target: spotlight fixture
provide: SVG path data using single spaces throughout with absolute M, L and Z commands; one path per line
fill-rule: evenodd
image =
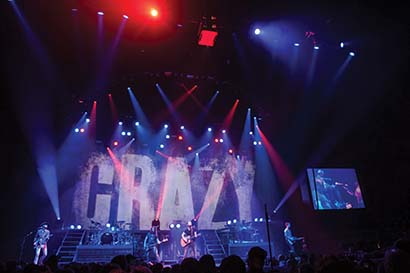
M 153 17 L 157 17 L 159 14 L 158 10 L 154 8 L 151 8 L 150 11 L 150 15 Z
M 119 120 L 118 125 L 122 126 L 124 124 L 122 123 L 124 122 L 120 121 Z
M 87 117 L 86 122 L 89 123 L 90 121 L 89 117 L 88 119 Z
M 79 128 L 75 128 L 75 130 L 73 130 L 77 133 L 80 131 Z
M 212 132 L 212 128 L 209 127 L 207 130 L 208 132 Z
M 125 130 L 124 132 L 123 130 L 121 133 L 122 136 L 125 136 L 126 134 Z
M 296 47 L 299 47 L 301 45 L 298 43 L 294 43 L 295 48 Z
M 217 18 L 214 16 L 206 17 L 208 16 L 203 16 L 201 21 L 200 22 L 198 32 L 198 45 L 212 47 L 214 46 L 216 38 L 218 35 L 216 21 Z
M 355 53 L 353 52 L 349 52 L 349 55 L 353 57 L 354 55 L 355 57 Z
M 260 35 L 261 34 L 261 30 L 259 28 L 255 28 L 254 33 L 256 35 Z
M 178 229 L 182 227 L 181 226 L 178 222 L 175 227 Z
M 135 122 L 135 126 L 139 126 L 141 124 L 138 122 L 139 121 Z

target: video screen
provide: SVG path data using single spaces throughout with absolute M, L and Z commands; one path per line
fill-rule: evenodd
M 349 168 L 307 168 L 307 175 L 314 209 L 319 210 L 337 210 L 350 209 L 365 208 L 364 199 L 363 201 L 362 192 L 358 180 L 355 169 Z

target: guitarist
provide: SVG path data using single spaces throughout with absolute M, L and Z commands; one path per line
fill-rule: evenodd
M 196 258 L 196 251 L 195 240 L 199 235 L 196 230 L 191 221 L 190 220 L 187 224 L 187 229 L 185 229 L 181 236 L 181 245 L 184 249 L 184 254 L 183 258 L 192 257 Z
M 295 246 L 299 241 L 303 241 L 304 239 L 304 237 L 297 237 L 293 236 L 291 229 L 291 223 L 289 222 L 285 222 L 285 226 L 284 233 L 285 240 L 290 249 L 290 253 L 295 254 Z
M 169 240 L 166 238 L 162 240 L 160 240 L 160 236 L 159 226 L 152 226 L 150 230 L 146 235 L 144 241 L 144 248 L 146 256 L 146 260 L 149 261 L 153 261 L 160 264 L 161 260 L 160 249 L 160 244 Z
M 42 262 L 47 255 L 47 243 L 51 235 L 48 226 L 47 222 L 45 222 L 41 224 L 41 225 L 37 230 L 36 234 L 34 238 L 33 244 L 35 252 L 35 255 L 33 263 L 38 264 L 40 260 L 40 264 L 42 264 Z M 42 250 L 42 254 L 41 261 L 40 258 L 40 254 Z

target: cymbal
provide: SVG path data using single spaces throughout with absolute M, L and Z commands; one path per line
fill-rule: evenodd
M 98 225 L 102 225 L 100 223 L 93 220 L 90 220 L 92 224 Z

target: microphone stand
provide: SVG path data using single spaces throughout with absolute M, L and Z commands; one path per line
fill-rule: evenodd
M 267 208 L 267 204 L 264 204 L 265 212 L 265 216 L 266 226 L 267 234 L 269 249 L 270 257 L 270 261 L 271 271 L 273 271 L 273 267 L 272 260 L 273 260 L 272 251 L 270 235 L 269 224 L 269 220 Z
M 19 257 L 18 262 L 20 264 L 22 263 L 22 259 L 24 248 L 25 243 L 28 237 L 32 235 L 35 232 L 33 231 L 30 232 L 24 236 L 24 237 L 21 244 L 20 249 Z

